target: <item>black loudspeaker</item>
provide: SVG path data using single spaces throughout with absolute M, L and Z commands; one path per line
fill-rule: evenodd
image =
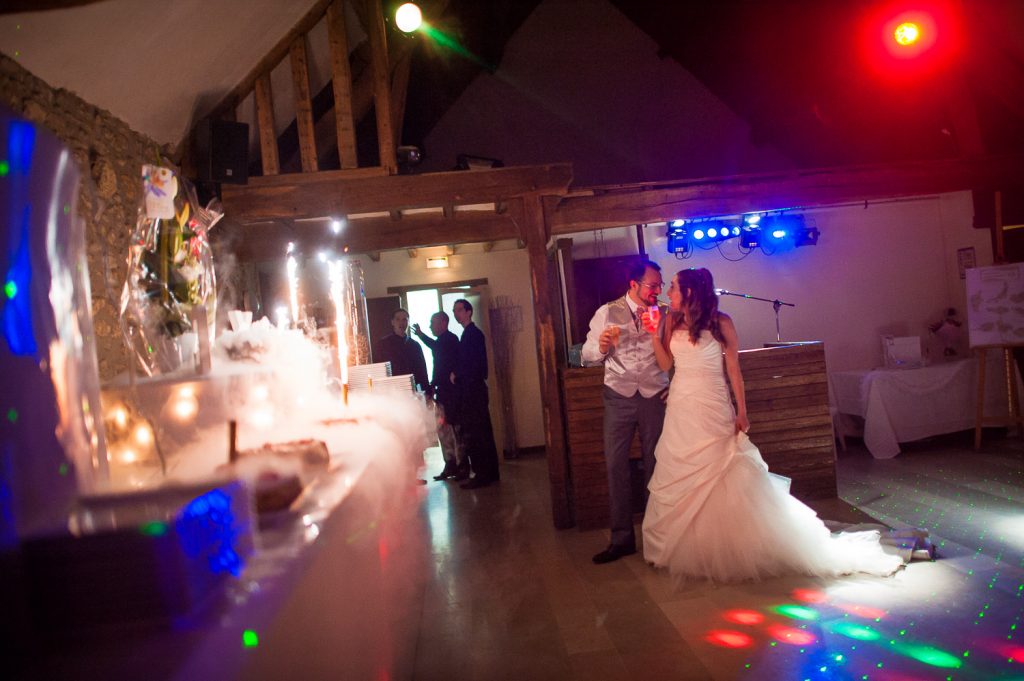
M 197 163 L 197 173 L 199 181 L 234 184 L 247 184 L 248 173 L 249 124 L 230 121 L 206 119 L 197 126 L 195 139 Z

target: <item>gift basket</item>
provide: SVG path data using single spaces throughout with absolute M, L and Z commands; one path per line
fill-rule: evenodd
M 212 341 L 216 302 L 213 258 L 208 233 L 223 215 L 215 202 L 204 208 L 199 205 L 193 186 L 170 168 L 144 164 L 142 168 L 143 199 L 129 245 L 127 278 L 122 292 L 120 308 L 120 324 L 126 342 L 139 367 L 149 376 L 170 373 L 191 362 L 202 335 L 207 342 Z

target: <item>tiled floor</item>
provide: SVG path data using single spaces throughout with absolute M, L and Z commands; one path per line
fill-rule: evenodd
M 895 459 L 880 462 L 855 445 L 839 459 L 840 496 L 894 527 L 917 526 L 929 529 L 942 554 L 939 561 L 913 563 L 892 578 L 853 577 L 827 580 L 798 577 L 726 586 L 692 582 L 675 589 L 666 575 L 649 567 L 638 554 L 604 566 L 593 566 L 590 556 L 608 543 L 605 531 L 553 530 L 545 459 L 536 457 L 503 462 L 501 485 L 474 491 L 460 490 L 455 483 L 430 482 L 425 491 L 425 522 L 431 537 L 433 572 L 425 587 L 414 660 L 397 666 L 414 679 L 587 679 L 868 679 L 875 680 L 1024 678 L 1024 564 L 1024 445 L 1017 439 L 994 439 L 976 454 L 962 436 L 912 446 Z M 437 451 L 429 450 L 428 473 L 442 467 Z

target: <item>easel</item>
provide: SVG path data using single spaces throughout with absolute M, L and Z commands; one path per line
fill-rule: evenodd
M 1021 414 L 1021 408 L 1017 385 L 1013 347 L 1023 347 L 1024 344 L 997 344 L 973 346 L 978 352 L 978 392 L 976 410 L 975 439 L 975 451 L 979 450 L 981 443 L 981 429 L 984 424 L 1007 426 L 1017 425 L 1018 437 L 1024 438 L 1024 419 Z M 984 410 L 986 363 L 986 354 L 988 349 L 1002 349 L 1004 358 L 1004 366 L 1008 403 L 1008 412 L 1006 421 L 999 417 L 985 417 Z M 997 190 L 994 194 L 995 207 L 995 223 L 993 227 L 994 249 L 995 264 L 1006 263 L 1002 215 L 1002 201 L 1001 192 Z
M 1009 427 L 1016 424 L 1018 437 L 1024 438 L 1024 417 L 1022 417 L 1020 399 L 1018 390 L 1013 352 L 1014 345 L 976 346 L 978 361 L 978 389 L 976 411 L 974 450 L 979 450 L 981 445 L 981 433 L 983 425 L 993 425 Z M 1008 404 L 1008 412 L 1006 417 L 996 416 L 984 416 L 985 403 L 986 355 L 988 350 L 1003 350 L 1004 366 Z

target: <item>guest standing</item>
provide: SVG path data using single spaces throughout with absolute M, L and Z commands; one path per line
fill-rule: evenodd
M 456 438 L 455 425 L 458 421 L 458 397 L 456 389 L 450 378 L 456 367 L 459 349 L 459 338 L 449 330 L 449 316 L 442 310 L 431 316 L 430 327 L 433 338 L 422 332 L 418 323 L 413 325 L 413 331 L 423 344 L 430 348 L 433 356 L 433 373 L 428 392 L 440 411 L 438 433 L 445 465 L 439 475 L 434 476 L 435 480 L 453 479 L 464 480 L 469 477 L 469 464 Z
M 499 480 L 499 466 L 490 415 L 487 382 L 487 356 L 484 333 L 472 322 L 473 307 L 466 299 L 458 299 L 453 305 L 453 315 L 458 323 L 463 326 L 456 367 L 450 376 L 458 393 L 460 443 L 470 463 L 474 477 L 460 486 L 466 489 L 473 489 L 487 486 Z
M 629 289 L 624 296 L 600 307 L 590 322 L 590 328 L 582 350 L 582 358 L 587 364 L 604 363 L 604 449 L 609 487 L 611 538 L 609 547 L 592 557 L 596 564 L 608 563 L 636 552 L 629 453 L 634 434 L 639 429 L 645 473 L 645 491 L 655 466 L 654 450 L 661 434 L 665 411 L 662 395 L 669 383 L 668 375 L 659 366 L 643 323 L 649 309 L 659 309 L 657 297 L 663 286 L 660 266 L 644 259 L 633 267 L 629 275 Z
M 398 308 L 392 314 L 391 321 L 393 332 L 381 339 L 379 346 L 381 354 L 380 361 L 390 362 L 392 375 L 396 376 L 409 374 L 413 375 L 417 390 L 426 390 L 429 384 L 422 347 L 408 335 L 409 323 L 409 312 L 402 308 Z

